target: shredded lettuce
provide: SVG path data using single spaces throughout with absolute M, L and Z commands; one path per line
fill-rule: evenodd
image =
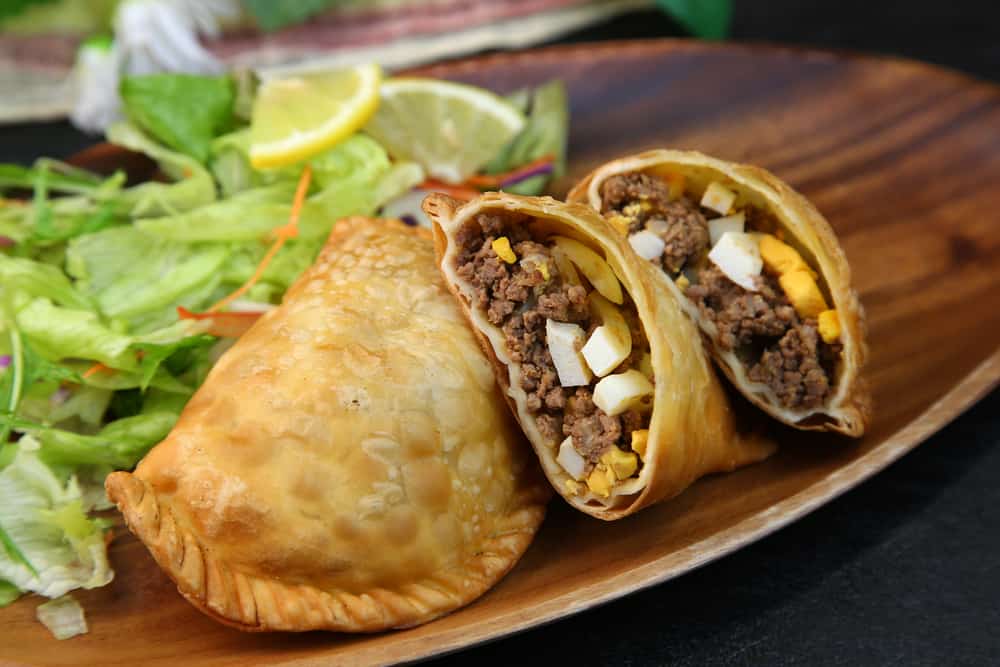
M 68 245 L 66 265 L 68 273 L 77 280 L 77 286 L 86 295 L 94 300 L 104 317 L 126 321 L 133 332 L 146 332 L 166 326 L 176 320 L 175 307 L 179 305 L 196 310 L 206 305 L 219 281 L 218 272 L 232 250 L 224 244 L 191 244 L 175 243 L 147 234 L 132 225 L 109 229 L 75 239 Z
M 157 143 L 132 124 L 125 122 L 120 122 L 109 127 L 106 133 L 108 141 L 137 152 L 144 153 L 157 162 L 161 170 L 176 182 L 166 183 L 151 181 L 124 190 L 119 197 L 119 205 L 132 216 L 137 217 L 169 215 L 196 208 L 215 201 L 216 197 L 215 185 L 210 174 L 199 161 L 185 154 L 172 151 Z
M 5 606 L 18 599 L 22 594 L 21 590 L 9 582 L 4 580 L 0 580 L 0 608 Z
M 92 311 L 64 308 L 53 305 L 48 299 L 39 298 L 32 301 L 17 313 L 16 322 L 24 336 L 41 355 L 51 361 L 76 358 L 98 361 L 109 367 L 130 370 L 137 368 L 135 356 L 129 349 L 133 342 L 132 337 L 115 331 L 101 322 L 98 316 Z
M 558 80 L 553 80 L 531 91 L 518 91 L 507 99 L 527 112 L 528 121 L 522 130 L 495 159 L 488 164 L 486 169 L 487 173 L 502 173 L 529 163 L 547 155 L 552 155 L 555 159 L 552 176 L 536 176 L 506 188 L 510 192 L 526 195 L 536 195 L 542 192 L 551 178 L 557 178 L 564 174 L 569 120 L 568 99 L 564 84 Z
M 19 291 L 30 298 L 41 297 L 47 298 L 59 305 L 79 309 L 88 309 L 92 307 L 91 303 L 73 287 L 66 275 L 56 266 L 26 259 L 8 256 L 0 254 L 0 293 Z
M 94 588 L 108 584 L 113 575 L 107 560 L 103 530 L 99 522 L 87 518 L 76 478 L 61 480 L 39 457 L 32 437 L 24 436 L 13 461 L 0 472 L 0 527 L 5 536 L 4 549 L 0 554 L 0 577 L 19 589 L 51 597 L 58 597 L 75 588 Z

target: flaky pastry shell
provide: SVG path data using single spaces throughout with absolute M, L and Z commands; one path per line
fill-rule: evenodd
M 290 289 L 280 307 L 266 314 L 223 355 L 185 409 L 172 433 L 143 459 L 134 473 L 120 472 L 107 477 L 106 488 L 128 524 L 188 600 L 211 617 L 242 630 L 327 630 L 365 632 L 417 625 L 458 608 L 481 595 L 510 570 L 528 546 L 541 522 L 550 492 L 496 388 L 491 369 L 437 272 L 429 233 L 391 221 L 356 218 L 338 222 L 317 261 Z
M 641 154 L 620 158 L 598 167 L 575 186 L 568 195 L 568 201 L 588 204 L 599 212 L 602 206 L 601 186 L 610 176 L 633 172 L 671 172 L 683 175 L 688 183 L 702 190 L 709 182 L 718 181 L 738 194 L 737 204 L 753 204 L 771 213 L 786 233 L 786 239 L 818 273 L 820 286 L 839 315 L 843 352 L 836 376 L 836 389 L 821 407 L 810 409 L 790 409 L 781 405 L 769 386 L 750 380 L 742 363 L 733 351 L 724 350 L 715 344 L 717 331 L 713 322 L 701 316 L 696 306 L 684 297 L 680 289 L 663 271 L 656 271 L 662 283 L 677 297 L 701 328 L 707 348 L 734 386 L 750 401 L 771 416 L 790 426 L 804 430 L 831 431 L 857 437 L 862 435 L 870 422 L 872 406 L 870 390 L 862 375 L 868 352 L 865 314 L 857 294 L 851 285 L 851 272 L 845 255 L 829 223 L 807 199 L 771 173 L 759 167 L 720 160 L 695 151 L 653 150 Z
M 565 204 L 548 197 L 524 197 L 502 193 L 488 193 L 465 204 L 440 194 L 429 195 L 422 205 L 434 223 L 435 245 L 442 274 L 467 316 L 492 365 L 505 397 L 533 446 L 553 487 L 575 508 L 604 520 L 620 519 L 654 503 L 675 496 L 700 477 L 710 473 L 726 471 L 764 459 L 774 451 L 773 443 L 753 428 L 747 428 L 737 416 L 700 342 L 697 330 L 681 309 L 677 299 L 653 274 L 653 268 L 635 256 L 615 231 L 598 215 L 586 206 Z M 509 211 L 532 216 L 541 229 L 579 240 L 605 258 L 634 302 L 649 342 L 655 377 L 654 401 L 644 465 L 638 476 L 620 484 L 607 500 L 591 493 L 569 494 L 565 482 L 569 477 L 556 460 L 556 450 L 543 438 L 526 406 L 527 397 L 519 382 L 520 366 L 511 360 L 501 329 L 489 321 L 481 309 L 472 307 L 474 289 L 456 273 L 457 250 L 456 233 L 479 213 Z

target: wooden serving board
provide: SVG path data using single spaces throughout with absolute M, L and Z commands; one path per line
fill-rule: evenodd
M 857 442 L 778 429 L 782 451 L 767 463 L 701 481 L 678 498 L 615 524 L 599 523 L 555 500 L 540 534 L 517 568 L 481 601 L 438 621 L 411 630 L 366 636 L 321 633 L 249 635 L 216 624 L 183 601 L 140 544 L 125 532 L 118 532 L 110 551 L 117 578 L 107 588 L 76 594 L 86 608 L 91 633 L 66 642 L 55 642 L 33 616 L 38 599 L 25 599 L 0 612 L 0 662 L 57 665 L 142 665 L 369 664 L 410 660 L 457 649 L 562 617 L 679 575 L 773 532 L 868 478 L 927 438 L 998 383 L 1000 370 L 1000 88 L 921 63 L 778 48 L 660 41 L 576 46 L 478 58 L 424 69 L 422 73 L 476 83 L 502 92 L 561 76 L 572 95 L 571 172 L 556 187 L 561 193 L 595 165 L 619 155 L 659 146 L 690 148 L 767 167 L 805 193 L 830 220 L 844 244 L 870 321 L 871 362 L 867 372 L 877 404 L 871 433 Z M 83 160 L 95 167 L 124 158 L 103 148 Z

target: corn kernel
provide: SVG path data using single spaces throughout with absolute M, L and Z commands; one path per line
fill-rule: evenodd
M 638 465 L 638 459 L 635 453 L 627 453 L 616 447 L 612 447 L 601 457 L 601 461 L 606 464 L 618 480 L 626 479 L 636 472 Z
M 758 245 L 761 257 L 766 268 L 771 272 L 779 275 L 799 270 L 806 271 L 815 278 L 815 274 L 794 248 L 786 244 L 769 234 L 765 234 L 760 237 Z
M 631 221 L 623 215 L 615 214 L 608 218 L 608 222 L 621 234 L 624 235 L 628 234 L 631 225 Z
M 649 433 L 648 429 L 632 430 L 631 439 L 631 449 L 636 452 L 641 460 L 645 461 Z
M 813 277 L 808 272 L 801 270 L 796 270 L 779 276 L 779 284 L 801 318 L 816 318 L 820 313 L 829 309 Z
M 536 266 L 546 281 L 550 280 L 550 274 L 547 261 Z
M 509 264 L 513 264 L 517 261 L 517 257 L 511 247 L 509 239 L 506 237 L 500 237 L 491 242 L 491 247 L 500 259 Z
M 838 342 L 841 336 L 841 329 L 838 315 L 836 309 L 829 309 L 818 314 L 818 330 L 823 340 L 828 344 L 832 344 Z
M 690 285 L 690 281 L 686 275 L 682 274 L 678 276 L 675 282 L 678 288 L 682 291 L 686 290 Z

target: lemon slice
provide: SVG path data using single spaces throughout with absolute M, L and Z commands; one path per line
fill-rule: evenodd
M 252 110 L 250 159 L 254 168 L 279 167 L 299 162 L 330 147 L 362 127 L 374 114 L 379 102 L 379 87 L 382 78 L 380 66 L 369 64 L 341 70 L 312 73 L 265 81 L 259 90 Z
M 475 173 L 495 156 L 525 125 L 526 119 L 520 111 L 493 93 L 479 88 L 440 80 L 417 78 L 395 78 L 382 83 L 379 108 L 364 129 L 381 143 L 395 158 L 418 162 L 434 178 L 452 183 L 459 183 Z

